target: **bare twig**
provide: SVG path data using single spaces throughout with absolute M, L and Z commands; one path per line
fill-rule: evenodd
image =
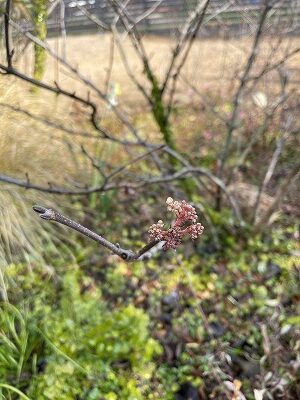
M 102 21 L 101 21 L 99 17 L 91 13 L 84 7 L 77 3 L 76 6 L 86 17 L 94 23 L 100 28 L 106 31 L 110 31 L 109 26 Z
M 297 162 L 294 166 L 290 171 L 285 179 L 278 188 L 276 194 L 272 203 L 257 222 L 254 227 L 254 233 L 260 233 L 268 223 L 270 218 L 273 213 L 278 207 L 284 196 L 288 191 L 290 186 L 293 182 L 297 180 L 300 174 L 300 162 Z
M 128 183 L 124 182 L 110 183 L 105 182 L 98 186 L 84 188 L 75 190 L 63 188 L 54 187 L 52 183 L 49 187 L 34 184 L 30 182 L 14 178 L 4 175 L 0 175 L 0 181 L 22 187 L 28 189 L 32 189 L 43 192 L 61 195 L 74 195 L 76 196 L 121 189 L 126 188 L 138 189 L 147 186 L 157 184 L 166 183 L 182 179 L 187 175 L 202 175 L 206 177 L 223 191 L 228 200 L 231 205 L 236 217 L 241 225 L 243 222 L 239 208 L 234 198 L 230 193 L 222 181 L 208 170 L 200 167 L 186 167 L 172 174 L 149 178 L 141 178 L 139 182 L 135 183 Z
M 265 133 L 274 117 L 276 109 L 288 99 L 288 95 L 281 95 L 273 103 L 265 113 L 264 118 L 262 122 L 259 127 L 254 130 L 251 137 L 246 146 L 240 155 L 235 165 L 229 175 L 226 181 L 226 184 L 229 185 L 231 181 L 235 174 L 245 161 L 250 153 L 254 145 L 257 141 Z
M 133 24 L 129 26 L 129 30 L 124 33 L 123 40 L 130 32 L 130 31 L 145 19 L 151 15 L 159 6 L 164 0 L 159 0 L 155 2 L 152 7 L 151 7 L 138 17 L 135 20 Z
M 228 128 L 225 143 L 222 151 L 220 157 L 218 168 L 218 176 L 222 179 L 224 167 L 228 156 L 231 144 L 233 134 L 236 128 L 237 119 L 240 108 L 240 102 L 249 74 L 256 59 L 258 52 L 258 47 L 262 37 L 263 31 L 264 26 L 269 12 L 272 8 L 269 0 L 265 0 L 265 4 L 262 12 L 260 18 L 251 50 L 251 51 L 241 77 L 239 83 L 233 102 L 233 108 L 232 115 L 228 124 Z M 220 210 L 221 202 L 221 194 L 220 190 L 218 190 L 216 202 L 216 208 Z
M 143 64 L 146 75 L 149 81 L 150 81 L 153 87 L 156 83 L 156 79 L 154 74 L 150 65 L 149 59 L 145 50 L 139 31 L 136 29 L 135 22 L 126 11 L 126 3 L 122 4 L 119 0 L 110 0 L 113 8 L 119 17 L 126 31 L 129 32 L 129 36 L 136 52 Z
M 115 50 L 115 38 L 113 33 L 110 40 L 109 59 L 107 70 L 107 73 L 105 81 L 105 91 L 107 97 L 108 95 L 110 85 L 112 72 L 114 60 Z
M 76 76 L 88 87 L 95 92 L 96 95 L 103 100 L 107 101 L 106 98 L 105 93 L 100 90 L 94 83 L 85 76 L 65 58 L 62 57 L 55 53 L 49 45 L 40 39 L 29 32 L 14 21 L 10 21 L 10 25 L 34 43 L 39 46 L 46 51 L 49 55 L 55 59 L 65 67 Z
M 72 136 L 79 136 L 92 139 L 96 139 L 99 137 L 96 135 L 90 134 L 83 131 L 76 130 L 68 127 L 56 122 L 52 121 L 46 117 L 41 116 L 34 114 L 27 110 L 10 104 L 0 102 L 0 107 L 6 108 L 17 113 L 23 114 L 23 115 L 41 123 L 52 128 L 54 128 L 63 132 L 71 135 Z
M 165 145 L 161 145 L 156 147 L 155 147 L 142 154 L 138 156 L 137 156 L 126 163 L 115 169 L 108 175 L 109 180 L 110 179 L 120 173 L 127 168 L 140 161 L 144 159 L 149 155 L 160 150 L 163 150 L 165 147 Z
M 61 1 L 62 0 L 56 0 L 51 3 L 50 4 L 47 10 L 47 16 L 49 17 L 55 9 L 57 6 Z
M 173 54 L 164 79 L 163 83 L 161 87 L 161 94 L 166 90 L 170 77 L 171 78 L 175 64 L 182 50 L 185 43 L 189 39 L 188 49 L 192 44 L 195 39 L 200 28 L 207 8 L 209 4 L 210 0 L 199 0 L 197 5 L 194 11 L 190 15 L 185 24 L 183 28 L 179 39 L 174 49 L 173 50 Z
M 268 167 L 264 178 L 261 185 L 260 186 L 257 195 L 254 208 L 254 214 L 253 218 L 255 224 L 256 223 L 258 219 L 258 211 L 262 193 L 264 192 L 269 182 L 273 175 L 281 153 L 284 146 L 286 142 L 291 135 L 291 132 L 287 129 L 283 134 L 278 140 L 274 151 L 272 156 Z
M 122 61 L 128 75 L 132 81 L 136 86 L 140 92 L 144 95 L 145 99 L 151 104 L 152 100 L 143 86 L 138 80 L 136 77 L 134 72 L 132 71 L 130 66 L 119 34 L 117 30 L 113 25 L 112 28 L 112 32 L 114 38 L 115 38 L 121 57 Z
M 12 0 L 6 0 L 6 5 L 4 17 L 4 24 L 5 38 L 6 56 L 7 64 L 8 68 L 12 68 L 12 64 L 13 50 L 11 49 L 10 42 L 10 27 L 9 29 L 10 23 L 11 1 Z
M 89 88 L 103 101 L 108 104 L 118 118 L 128 129 L 140 143 L 143 143 L 137 131 L 125 115 L 120 109 L 110 102 L 105 93 L 101 90 L 89 79 L 80 72 L 65 59 L 56 54 L 47 44 L 24 29 L 14 22 L 10 20 L 10 24 L 17 30 L 34 43 L 44 49 L 50 55 L 64 66 L 80 80 L 85 86 Z M 19 72 L 14 69 L 0 65 L 0 69 L 3 69 L 7 72 L 14 75 L 42 88 L 50 90 L 51 86 L 42 83 L 38 84 L 39 81 L 36 81 Z M 86 104 L 93 108 L 94 108 L 92 116 L 92 122 L 95 128 L 98 129 L 96 119 L 97 110 L 95 105 L 91 102 L 89 98 L 86 101 L 78 96 L 74 97 L 67 90 L 61 90 L 56 94 L 63 94 L 74 99 Z
M 292 57 L 300 52 L 300 47 L 298 47 L 288 52 L 279 60 L 271 64 L 267 62 L 263 69 L 258 73 L 256 75 L 250 76 L 246 79 L 247 82 L 252 81 L 257 81 L 261 79 L 264 75 L 268 74 L 268 73 L 277 69 L 281 66 L 286 63 L 286 61 Z
M 117 244 L 114 244 L 106 239 L 100 235 L 76 222 L 64 216 L 58 212 L 52 209 L 48 209 L 42 206 L 34 205 L 33 210 L 43 219 L 53 221 L 59 223 L 68 227 L 95 241 L 105 248 L 109 249 L 112 253 L 117 255 L 127 262 L 136 261 L 146 253 L 152 248 L 158 244 L 158 241 L 153 241 L 146 245 L 137 252 L 135 253 L 130 250 L 122 248 Z
M 63 0 L 60 0 L 60 27 L 62 39 L 62 56 L 65 60 L 66 56 L 66 42 L 67 36 L 66 32 L 65 19 L 65 4 Z
M 51 92 L 57 95 L 62 95 L 66 97 L 70 98 L 90 108 L 91 110 L 91 121 L 96 130 L 102 133 L 102 138 L 108 138 L 115 141 L 110 135 L 104 128 L 100 127 L 97 121 L 97 108 L 95 104 L 91 101 L 82 97 L 78 96 L 75 92 L 71 92 L 61 88 L 58 84 L 56 86 L 52 86 L 34 79 L 26 75 L 12 67 L 10 67 L 0 64 L 0 68 L 8 74 L 13 75 L 33 85 Z
M 271 9 L 271 6 L 267 0 L 262 13 L 260 19 L 255 37 L 250 54 L 245 67 L 243 71 L 235 97 L 233 103 L 233 109 L 232 116 L 228 125 L 229 126 L 225 144 L 224 149 L 221 156 L 219 169 L 218 176 L 222 176 L 224 166 L 229 150 L 231 143 L 233 133 L 236 128 L 236 121 L 239 109 L 240 103 L 240 99 L 248 77 L 250 71 L 257 56 L 258 48 L 261 38 L 263 32 L 263 28 L 268 14 Z

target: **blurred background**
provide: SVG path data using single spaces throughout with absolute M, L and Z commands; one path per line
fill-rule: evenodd
M 0 399 L 101 400 L 137 400 L 144 399 L 189 400 L 222 399 L 237 400 L 300 399 L 299 218 L 300 214 L 299 181 L 300 0 L 294 0 L 9 0 L 1 0 L 0 103 Z M 195 241 L 187 240 L 175 251 L 155 250 L 150 259 L 128 263 L 97 244 L 66 227 L 40 219 L 31 209 L 36 204 L 55 209 L 124 248 L 137 251 L 149 241 L 148 228 L 161 219 L 169 226 L 173 219 L 165 204 L 168 197 L 189 202 L 194 206 L 205 229 L 203 235 Z

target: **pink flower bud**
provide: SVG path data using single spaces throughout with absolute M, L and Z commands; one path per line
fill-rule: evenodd
M 163 247 L 166 251 L 166 249 L 176 249 L 177 246 L 181 244 L 183 237 L 187 235 L 193 240 L 199 237 L 203 233 L 204 227 L 199 223 L 195 223 L 198 218 L 195 208 L 184 200 L 180 202 L 179 201 L 175 201 L 169 196 L 166 201 L 167 209 L 175 214 L 175 220 L 171 226 L 167 231 L 163 229 L 164 225 L 163 220 L 158 220 L 157 224 L 153 224 L 149 229 L 149 234 L 152 240 L 157 240 L 165 242 Z M 188 223 L 193 223 L 188 226 L 185 225 Z

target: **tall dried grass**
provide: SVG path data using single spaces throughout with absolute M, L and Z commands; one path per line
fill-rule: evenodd
M 64 109 L 60 109 L 56 99 L 43 93 L 31 94 L 27 87 L 2 79 L 0 86 L 0 173 L 24 180 L 28 179 L 35 183 L 47 186 L 48 182 L 62 186 L 67 186 L 74 182 L 83 183 L 89 180 L 90 171 L 80 153 L 80 143 L 71 139 L 60 131 L 13 110 L 8 105 L 18 106 L 18 105 L 36 115 L 53 115 L 53 118 L 68 124 L 68 113 Z M 30 190 L 23 189 L 12 185 L 0 183 L 0 269 L 9 263 L 21 259 L 26 260 L 30 263 L 39 258 L 43 257 L 43 246 L 50 246 L 55 251 L 55 243 L 62 238 L 57 228 L 50 224 L 44 224 L 32 213 L 32 205 L 36 203 L 62 208 L 69 205 L 69 200 Z M 0 276 L 0 288 L 5 298 L 5 290 Z

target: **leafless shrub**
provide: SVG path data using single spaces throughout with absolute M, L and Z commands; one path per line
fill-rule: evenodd
M 208 0 L 198 1 L 179 30 L 179 34 L 167 59 L 165 71 L 162 75 L 155 71 L 145 45 L 143 35 L 139 29 L 141 22 L 150 16 L 163 2 L 159 1 L 137 18 L 133 18 L 128 11 L 128 2 L 108 1 L 115 16 L 109 25 L 90 13 L 86 8 L 79 6 L 82 12 L 100 29 L 110 32 L 111 40 L 106 81 L 101 85 L 97 85 L 68 60 L 65 50 L 60 54 L 52 49 L 47 43 L 34 36 L 31 31 L 14 21 L 11 15 L 11 0 L 7 0 L 4 16 L 5 46 L 6 61 L 0 64 L 2 74 L 12 75 L 31 85 L 71 100 L 89 114 L 89 119 L 99 141 L 112 143 L 128 154 L 129 158 L 125 163 L 112 169 L 111 165 L 100 163 L 85 145 L 81 147 L 81 156 L 85 158 L 100 177 L 95 185 L 60 185 L 50 177 L 47 185 L 36 182 L 36 177 L 17 178 L 0 173 L 0 181 L 25 188 L 53 194 L 78 196 L 126 188 L 138 189 L 152 185 L 170 185 L 170 191 L 174 190 L 174 184 L 179 182 L 177 189 L 184 190 L 186 196 L 190 195 L 186 177 L 193 181 L 198 191 L 203 194 L 200 209 L 204 212 L 214 198 L 217 211 L 221 208 L 225 198 L 239 226 L 243 226 L 244 219 L 248 217 L 240 212 L 241 204 L 235 190 L 236 176 L 251 154 L 255 145 L 265 134 L 275 120 L 279 130 L 274 151 L 268 162 L 264 176 L 258 186 L 253 186 L 254 200 L 250 220 L 255 232 L 260 232 L 267 226 L 273 213 L 277 210 L 290 186 L 298 178 L 300 163 L 293 165 L 274 192 L 265 208 L 261 209 L 266 189 L 274 173 L 284 146 L 298 135 L 299 128 L 295 110 L 289 106 L 294 92 L 290 82 L 288 65 L 291 58 L 300 52 L 300 48 L 293 46 L 285 46 L 283 38 L 298 28 L 292 16 L 280 22 L 281 1 L 264 0 L 255 13 L 258 18 L 250 18 L 250 29 L 253 33 L 252 43 L 238 71 L 235 71 L 232 83 L 233 93 L 230 101 L 231 109 L 229 115 L 225 116 L 217 110 L 208 97 L 203 93 L 184 76 L 183 69 L 194 43 L 199 40 L 201 31 L 209 21 L 218 20 L 225 11 L 237 6 L 237 2 L 229 1 L 219 6 Z M 177 145 L 172 118 L 179 84 L 188 86 L 213 113 L 223 127 L 225 133 L 217 157 L 217 168 L 207 168 L 194 164 L 183 155 Z M 44 49 L 62 68 L 79 81 L 85 90 L 78 94 L 68 87 L 63 87 L 57 82 L 51 83 L 39 81 L 19 70 L 14 60 L 14 49 L 11 37 L 12 30 L 24 36 L 27 40 Z M 156 142 L 145 138 L 141 131 L 132 123 L 123 104 L 116 104 L 108 94 L 115 54 L 118 50 L 129 78 L 146 102 L 160 135 L 160 140 Z M 249 137 L 244 136 L 245 129 L 240 120 L 240 113 L 252 102 L 258 110 L 259 120 Z M 104 125 L 99 111 L 100 105 L 108 108 L 122 129 L 122 134 L 113 132 Z M 144 77 L 137 76 L 128 58 L 124 44 L 125 37 L 129 40 L 143 70 Z M 150 159 L 152 175 L 143 176 L 140 171 L 134 176 L 128 174 L 128 167 L 136 166 L 140 161 Z M 275 74 L 279 76 L 280 90 L 272 90 L 269 97 L 260 89 L 267 78 L 274 79 Z M 261 53 L 266 51 L 265 38 L 274 34 L 273 29 L 277 31 L 269 46 L 267 59 Z M 68 135 L 77 134 L 74 130 L 60 126 Z M 208 227 L 213 228 L 209 214 L 205 213 Z M 65 38 L 65 31 L 62 11 L 61 30 Z M 246 18 L 247 13 L 242 10 L 241 15 Z M 46 124 L 55 123 L 47 119 Z M 15 110 L 30 113 L 29 111 Z

